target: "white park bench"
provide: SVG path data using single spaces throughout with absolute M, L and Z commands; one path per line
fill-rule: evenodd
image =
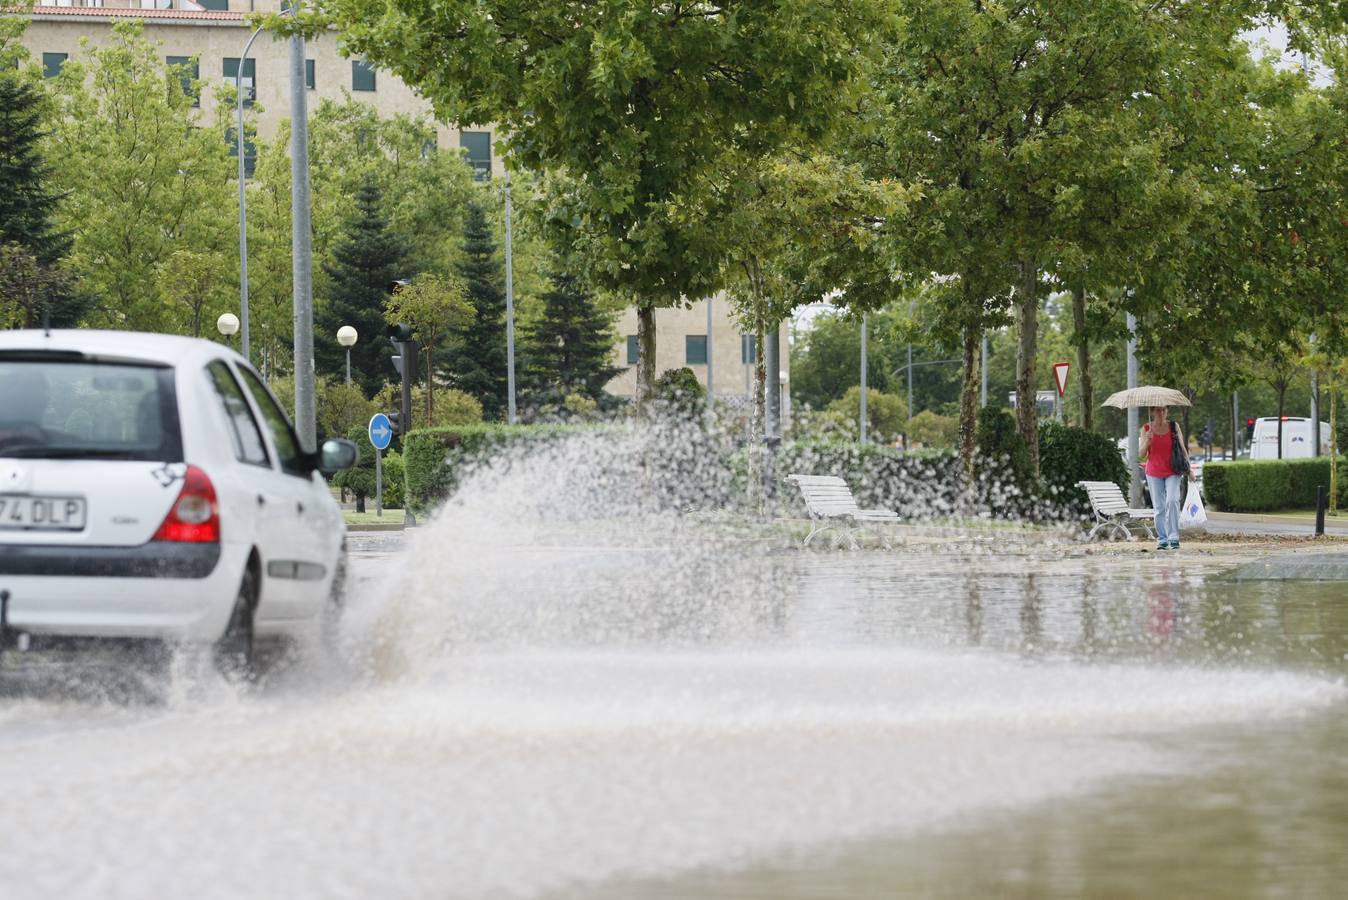
M 899 519 L 898 512 L 881 509 L 860 509 L 847 483 L 841 477 L 792 474 L 785 479 L 797 485 L 806 504 L 811 522 L 811 530 L 803 542 L 807 547 L 817 535 L 827 531 L 834 531 L 834 547 L 838 545 L 840 538 L 845 538 L 851 550 L 860 549 L 854 535 L 859 531 L 869 531 L 880 539 L 886 549 L 893 549 L 887 537 L 877 526 L 896 523 Z
M 1103 529 L 1112 529 L 1130 541 L 1136 539 L 1130 530 L 1131 526 L 1140 525 L 1148 536 L 1154 538 L 1155 534 L 1152 528 L 1156 513 L 1155 509 L 1143 509 L 1129 508 L 1121 489 L 1116 483 L 1108 481 L 1080 481 L 1076 485 L 1087 492 L 1095 519 L 1095 524 L 1087 536 L 1087 540 L 1091 540 Z

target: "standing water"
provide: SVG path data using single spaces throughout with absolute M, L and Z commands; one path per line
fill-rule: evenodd
M 1348 874 L 1348 767 L 1348 597 L 1341 583 L 1223 580 L 1223 558 L 1188 548 L 1180 558 L 1096 553 L 1046 529 L 908 527 L 894 552 L 810 553 L 785 536 L 653 502 L 653 478 L 638 452 L 573 441 L 469 478 L 443 513 L 406 539 L 353 536 L 355 582 L 344 627 L 344 663 L 296 665 L 243 694 L 217 685 L 188 684 L 163 706 L 105 705 L 17 696 L 0 700 L 0 777 L 10 821 L 0 859 L 0 896 L 65 898 L 856 897 L 907 895 L 1332 895 Z

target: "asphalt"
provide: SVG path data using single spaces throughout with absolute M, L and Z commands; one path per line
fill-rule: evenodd
M 1285 535 L 1314 535 L 1314 514 L 1299 515 L 1247 514 L 1208 511 L 1207 532 L 1215 534 Z M 1348 536 L 1348 519 L 1326 517 L 1325 533 L 1329 535 Z

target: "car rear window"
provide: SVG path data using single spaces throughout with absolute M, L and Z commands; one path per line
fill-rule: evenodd
M 0 357 L 0 457 L 67 459 L 81 458 L 180 462 L 183 458 L 172 368 L 121 362 L 54 360 Z

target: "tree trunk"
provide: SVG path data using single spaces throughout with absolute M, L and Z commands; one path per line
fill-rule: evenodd
M 1093 387 L 1090 372 L 1089 341 L 1086 330 L 1086 308 L 1084 287 L 1079 286 L 1073 290 L 1073 307 L 1074 335 L 1077 348 L 1078 379 L 1081 415 L 1081 427 L 1087 430 L 1093 430 Z
M 971 326 L 965 326 L 962 338 L 963 360 L 963 376 L 960 398 L 959 453 L 966 481 L 972 482 L 976 447 L 976 431 L 980 382 L 980 347 L 981 331 Z
M 638 320 L 637 401 L 642 406 L 653 398 L 654 392 L 657 341 L 656 336 L 655 307 L 647 305 L 639 305 L 637 310 Z
M 366 508 L 365 503 L 366 499 L 365 495 L 357 492 L 356 497 L 356 506 L 355 511 L 358 513 L 366 513 Z
M 1018 429 L 1027 446 L 1030 470 L 1036 477 L 1039 472 L 1039 458 L 1036 390 L 1037 298 L 1038 267 L 1029 259 L 1021 262 L 1021 280 L 1017 292 L 1016 315 L 1019 334 L 1017 365 L 1017 405 L 1016 414 Z
M 1192 407 L 1183 407 L 1181 414 L 1181 425 L 1186 443 L 1191 433 L 1191 415 Z M 1192 388 L 1186 388 L 1181 391 L 1192 400 L 1194 396 L 1194 392 Z
M 751 441 L 758 444 L 766 435 L 766 356 L 765 352 L 766 330 L 761 314 L 756 319 L 755 334 L 754 385 L 753 419 L 751 431 Z

